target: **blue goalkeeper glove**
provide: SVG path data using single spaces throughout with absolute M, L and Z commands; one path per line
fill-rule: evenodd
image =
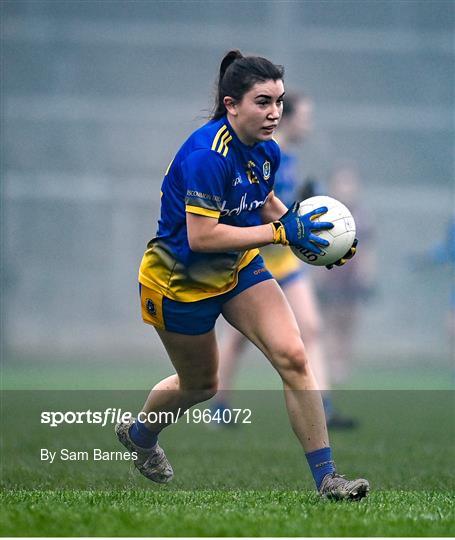
M 274 234 L 274 238 L 273 243 L 299 247 L 306 249 L 316 254 L 323 253 L 318 246 L 328 246 L 329 242 L 313 233 L 312 231 L 319 231 L 331 229 L 334 225 L 330 222 L 315 222 L 313 220 L 327 212 L 327 207 L 322 207 L 315 209 L 308 213 L 300 216 L 298 213 L 299 207 L 299 203 L 295 202 L 287 212 L 277 221 L 271 223 Z

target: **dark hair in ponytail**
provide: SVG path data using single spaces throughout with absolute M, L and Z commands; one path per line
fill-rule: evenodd
M 244 57 L 239 50 L 231 50 L 223 57 L 220 67 L 219 76 L 217 84 L 217 92 L 214 110 L 212 115 L 212 119 L 218 119 L 227 113 L 223 101 L 225 96 L 230 96 L 237 101 L 241 101 L 242 97 L 258 82 L 264 82 L 268 80 L 276 80 L 283 79 L 284 75 L 284 67 L 279 65 L 274 64 L 265 58 L 256 56 L 248 56 Z

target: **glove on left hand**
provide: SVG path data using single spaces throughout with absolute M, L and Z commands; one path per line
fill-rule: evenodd
M 354 241 L 351 247 L 346 253 L 345 255 L 333 263 L 329 265 L 326 265 L 326 268 L 330 270 L 331 269 L 335 266 L 341 266 L 345 264 L 350 259 L 354 256 L 357 250 L 356 248 L 358 244 L 358 239 L 354 239 Z

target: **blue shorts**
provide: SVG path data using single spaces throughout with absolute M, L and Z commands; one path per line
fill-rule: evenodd
M 179 302 L 168 298 L 139 284 L 139 288 L 141 299 L 142 317 L 145 322 L 154 326 L 169 331 L 189 335 L 200 335 L 211 331 L 214 327 L 217 319 L 221 313 L 223 305 L 240 293 L 252 286 L 263 281 L 274 278 L 266 268 L 262 257 L 258 254 L 246 267 L 239 271 L 237 285 L 229 292 L 203 300 L 192 302 Z

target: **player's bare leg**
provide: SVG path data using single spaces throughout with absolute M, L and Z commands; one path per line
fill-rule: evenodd
M 313 373 L 321 390 L 326 390 L 330 389 L 320 335 L 321 329 L 321 322 L 319 317 L 315 295 L 311 282 L 307 279 L 298 279 L 282 287 L 284 293 L 295 315 L 298 325 L 301 330 Z M 229 399 L 229 391 L 233 386 L 234 373 L 237 369 L 239 357 L 244 349 L 247 342 L 246 337 L 230 325 L 226 325 L 223 329 L 223 340 L 221 344 L 221 351 L 219 374 L 219 390 L 223 392 L 224 399 Z
M 232 299 L 224 305 L 223 314 L 228 321 L 252 341 L 263 352 L 280 374 L 283 382 L 288 413 L 292 427 L 304 450 L 318 489 L 321 495 L 337 499 L 359 500 L 367 494 L 369 489 L 368 481 L 361 479 L 350 481 L 338 475 L 334 469 L 321 396 L 310 366 L 294 315 L 282 291 L 274 280 L 267 280 L 248 289 Z
M 299 328 L 303 334 L 304 341 L 313 373 L 321 390 L 329 390 L 329 385 L 325 363 L 325 359 L 320 336 L 321 324 L 318 312 L 316 298 L 310 279 L 299 279 L 286 284 L 282 289 L 295 315 Z M 237 368 L 239 357 L 247 342 L 246 337 L 230 325 L 226 325 L 223 335 L 223 342 L 221 348 L 221 353 L 219 375 L 219 391 L 216 406 L 220 410 L 230 401 L 230 391 L 233 387 L 234 374 Z
M 320 391 L 330 390 L 330 383 L 328 379 L 326 363 L 321 338 L 321 325 L 322 325 L 318 311 L 317 302 L 312 284 L 309 279 L 299 279 L 291 282 L 283 287 L 283 291 L 289 303 L 296 318 L 298 325 L 302 332 L 302 335 L 311 365 L 312 370 L 316 378 Z
M 198 336 L 189 336 L 161 330 L 157 330 L 177 373 L 157 383 L 151 391 L 141 411 L 145 421 L 134 421 L 119 423 L 116 427 L 117 436 L 122 444 L 138 456 L 134 463 L 139 472 L 151 480 L 160 483 L 167 483 L 173 478 L 173 470 L 163 451 L 157 443 L 158 434 L 165 427 L 175 420 L 193 405 L 211 398 L 217 391 L 218 350 L 214 331 Z M 144 444 L 139 443 L 143 438 Z
M 218 350 L 215 333 L 213 330 L 205 334 L 193 336 L 180 334 L 163 330 L 157 330 L 163 344 L 177 373 L 159 382 L 151 391 L 142 409 L 145 414 L 162 411 L 183 412 L 195 404 L 208 400 L 216 394 L 218 385 Z M 146 426 L 153 430 L 160 430 L 169 424 L 165 422 L 151 424 L 147 421 Z
M 328 427 L 335 429 L 350 429 L 356 426 L 356 420 L 348 416 L 344 416 L 334 409 L 330 390 L 333 377 L 333 371 L 329 369 L 328 357 L 325 345 L 333 338 L 334 328 L 330 323 L 326 327 L 330 329 L 329 341 L 326 335 L 322 341 L 322 324 L 319 305 L 311 278 L 303 278 L 298 280 L 292 281 L 284 286 L 283 290 L 290 305 L 296 317 L 310 361 L 312 369 L 322 393 L 325 412 Z M 338 356 L 340 350 L 332 350 L 331 364 Z M 340 314 L 338 314 L 337 326 L 339 324 Z M 343 351 L 344 359 L 347 351 Z
M 305 451 L 310 452 L 317 449 L 328 446 L 329 442 L 321 396 L 306 353 L 295 317 L 281 289 L 274 280 L 267 280 L 247 289 L 224 305 L 223 314 L 227 320 L 259 348 L 270 361 L 282 378 L 287 408 L 292 427 Z
M 348 429 L 356 426 L 355 419 L 343 416 L 334 411 L 330 392 L 331 386 L 328 374 L 327 356 L 323 346 L 322 337 L 322 322 L 319 314 L 320 310 L 312 281 L 308 276 L 290 281 L 281 287 L 287 299 L 296 318 L 298 326 L 301 332 L 312 370 L 322 394 L 325 413 L 328 426 L 337 429 Z M 214 409 L 221 412 L 228 406 L 231 398 L 231 391 L 234 386 L 234 377 L 239 361 L 240 355 L 248 342 L 247 338 L 230 325 L 225 324 L 223 330 L 223 336 L 220 350 L 219 391 L 215 400 Z M 216 423 L 223 424 L 222 420 Z

